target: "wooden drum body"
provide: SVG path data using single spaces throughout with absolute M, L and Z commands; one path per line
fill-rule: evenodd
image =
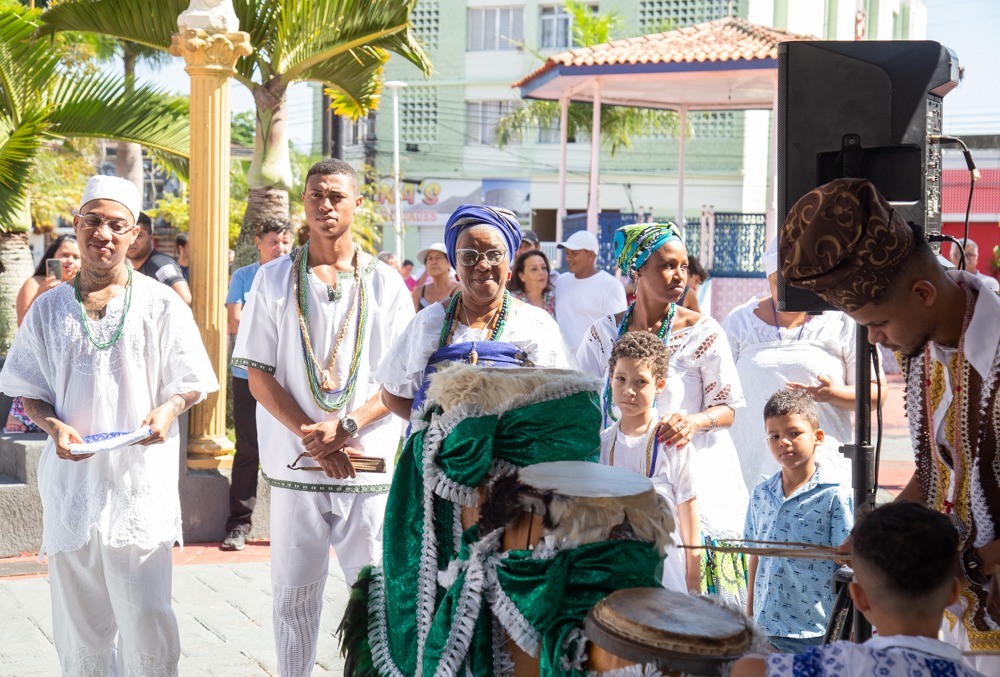
M 624 539 L 645 541 L 654 544 L 662 554 L 674 528 L 674 520 L 668 506 L 655 491 L 649 479 L 633 472 L 594 463 L 566 461 L 537 464 L 521 468 L 516 476 L 497 480 L 481 500 L 480 535 L 497 526 L 489 523 L 491 514 L 507 515 L 502 547 L 503 551 L 532 549 L 545 541 L 547 548 L 572 549 L 587 544 Z M 508 648 L 518 677 L 532 677 L 539 674 L 539 661 L 509 641 Z M 472 515 L 463 514 L 463 522 Z
M 721 675 L 725 665 L 750 651 L 753 638 L 750 622 L 745 616 L 708 599 L 659 588 L 634 588 L 614 592 L 592 608 L 585 622 L 585 630 L 591 642 L 588 669 L 595 672 L 617 669 L 637 664 L 651 664 L 668 674 Z

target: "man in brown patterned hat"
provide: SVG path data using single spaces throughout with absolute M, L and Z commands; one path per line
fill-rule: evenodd
M 1000 613 L 990 592 L 1000 584 L 1000 418 L 1000 299 L 970 273 L 943 269 L 921 232 L 907 224 L 870 182 L 860 179 L 838 179 L 811 191 L 794 204 L 782 229 L 780 252 L 782 272 L 789 284 L 811 290 L 867 328 L 869 340 L 896 351 L 907 383 L 906 409 L 915 450 L 916 472 L 896 500 L 916 500 L 951 516 L 961 533 L 959 559 L 966 588 L 954 610 L 962 623 L 944 623 L 944 630 L 956 644 L 972 651 L 1000 651 Z M 987 674 L 1000 674 L 1000 656 L 980 656 L 969 659 L 973 667 Z

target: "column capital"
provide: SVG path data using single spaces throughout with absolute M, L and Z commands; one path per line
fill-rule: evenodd
M 210 32 L 197 28 L 186 28 L 173 35 L 170 50 L 171 55 L 183 57 L 187 65 L 186 69 L 189 74 L 194 70 L 202 70 L 215 73 L 224 77 L 233 76 L 235 63 L 240 57 L 250 55 L 253 50 L 248 33 L 240 31 L 223 33 L 219 32 Z

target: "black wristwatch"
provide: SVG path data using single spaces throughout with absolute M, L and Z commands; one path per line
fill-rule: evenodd
M 990 577 L 983 573 L 983 564 L 976 552 L 975 547 L 969 547 L 964 550 L 961 557 L 962 567 L 965 576 L 971 583 L 982 586 L 987 586 L 990 582 Z
M 352 418 L 348 416 L 344 416 L 340 418 L 340 426 L 348 433 L 350 437 L 355 437 L 358 432 L 358 426 L 356 421 Z

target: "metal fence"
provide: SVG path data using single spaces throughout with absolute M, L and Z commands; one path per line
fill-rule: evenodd
M 730 213 L 716 212 L 707 216 L 704 229 L 699 221 L 688 223 L 685 229 L 685 242 L 689 253 L 698 257 L 713 276 L 724 277 L 764 277 L 764 270 L 761 258 L 766 246 L 765 235 L 765 215 L 761 213 Z M 638 214 L 618 212 L 599 213 L 599 234 L 600 252 L 597 263 L 598 267 L 610 271 L 615 269 L 613 247 L 614 232 L 621 226 L 636 223 L 639 219 Z M 586 230 L 586 214 L 567 215 L 563 221 L 564 240 L 577 231 Z M 656 221 L 669 221 L 667 217 L 657 217 Z

